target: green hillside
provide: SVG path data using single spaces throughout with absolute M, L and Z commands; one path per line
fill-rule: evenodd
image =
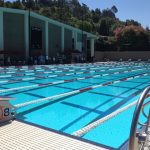
M 139 22 L 138 22 L 134 20 L 127 20 L 124 22 L 116 18 L 116 13 L 120 10 L 115 6 L 102 10 L 98 8 L 94 10 L 90 10 L 88 6 L 84 4 L 81 5 L 78 0 L 29 0 L 21 0 L 23 1 L 18 0 L 13 2 L 5 2 L 5 4 L 3 0 L 0 0 L 0 6 L 5 7 L 28 10 L 30 6 L 32 11 L 67 24 L 95 34 L 100 37 L 96 44 L 96 46 L 97 50 L 101 49 L 102 50 L 149 50 L 150 48 L 150 41 L 149 43 L 150 32 L 149 28 L 144 29 Z

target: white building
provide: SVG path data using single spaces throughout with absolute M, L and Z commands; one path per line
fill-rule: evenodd
M 96 38 L 98 37 L 92 34 L 78 29 L 73 27 L 54 20 L 48 18 L 38 14 L 31 12 L 30 17 L 29 16 L 29 11 L 15 9 L 5 8 L 0 7 L 0 53 L 5 52 L 12 55 L 18 53 L 22 54 L 21 58 L 22 57 L 27 58 L 28 60 L 29 56 L 35 55 L 40 53 L 41 54 L 51 57 L 55 56 L 58 52 L 62 52 L 74 50 L 82 51 L 83 48 L 83 53 L 87 55 L 85 57 L 94 56 L 94 42 Z M 30 47 L 29 44 L 29 40 L 30 42 Z M 29 23 L 30 21 L 30 25 L 29 27 Z M 30 26 L 30 31 L 29 29 Z

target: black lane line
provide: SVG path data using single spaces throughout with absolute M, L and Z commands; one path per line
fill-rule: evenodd
M 45 97 L 37 94 L 29 93 L 24 93 L 24 94 L 32 96 L 39 98 L 45 98 Z
M 67 102 L 61 102 L 61 104 L 67 105 L 73 107 L 73 108 L 77 108 L 87 111 L 91 111 L 91 110 L 95 113 L 99 114 L 103 113 L 103 111 L 95 110 L 91 109 L 93 108 L 86 107 L 79 105 Z
M 105 111 L 103 115 L 102 113 L 101 115 L 97 117 L 89 123 L 87 124 L 90 124 L 95 121 L 111 113 L 119 108 L 124 104 L 134 97 L 141 92 L 144 88 L 142 89 L 137 91 L 126 98 L 124 98 L 124 100 L 111 107 L 111 108 Z M 62 130 L 62 132 L 74 124 L 78 121 L 86 116 L 90 113 L 91 113 L 91 111 L 87 113 L 86 113 L 78 118 L 71 122 L 67 125 L 60 129 L 61 132 Z M 96 106 L 97 107 L 93 108 L 94 110 L 109 102 L 115 99 L 117 97 L 114 97 L 106 101 L 106 103 L 104 101 L 104 104 Z M 132 89 L 128 89 L 130 90 L 125 91 L 118 95 L 118 96 L 122 96 L 121 95 L 126 93 L 130 91 Z M 142 82 L 141 86 L 143 84 Z
M 18 114 L 19 118 L 23 118 L 21 117 L 23 116 L 37 110 L 48 106 L 58 102 L 60 102 L 64 100 L 64 98 L 58 98 L 60 99 L 52 101 L 46 100 L 49 102 L 42 104 L 39 105 L 41 106 L 36 106 L 33 108 L 31 108 Z M 76 95 L 76 94 L 69 96 L 65 97 L 65 98 L 69 98 Z M 47 97 L 42 97 L 45 98 Z
M 106 94 L 98 92 L 92 92 L 94 91 L 88 93 L 90 93 L 100 95 L 108 96 L 117 98 L 124 99 L 124 97 L 120 96 L 110 95 L 112 94 Z
M 19 93 L 31 91 L 44 88 L 47 87 L 52 86 L 54 85 L 48 85 L 46 86 L 41 87 L 43 86 L 40 87 L 40 86 L 36 88 L 32 89 L 30 89 L 23 91 L 25 90 L 21 91 L 18 91 L 14 93 L 4 95 L 7 96 L 12 96 L 14 94 L 18 94 Z M 134 77 L 135 75 L 129 75 L 128 78 L 130 77 Z M 139 75 L 144 74 L 142 73 L 138 74 L 137 72 L 136 75 Z M 63 84 L 65 83 L 60 83 Z M 115 81 L 115 80 L 114 79 L 114 81 Z
M 142 91 L 148 86 L 146 86 L 143 88 L 141 89 L 140 89 L 134 93 L 129 96 L 130 97 L 124 98 L 124 100 L 118 103 L 106 111 L 105 110 L 104 114 L 101 115 L 96 118 L 89 123 L 90 124 L 105 116 L 112 113 L 113 112 L 122 106 L 130 100 L 136 96 L 142 92 L 140 91 Z
M 133 88 L 137 90 L 138 90 L 140 89 L 136 87 L 138 86 L 132 87 L 134 88 L 130 87 L 125 87 L 117 85 L 113 86 L 114 85 L 108 85 L 111 87 L 121 88 L 128 89 L 133 89 Z M 144 83 L 140 83 L 139 85 L 142 84 Z
M 94 85 L 97 84 L 103 83 L 107 82 L 107 80 L 98 82 L 93 83 L 84 81 L 79 80 L 78 82 L 82 83 L 86 83 Z
M 42 79 L 37 77 L 37 79 L 30 80 L 26 81 L 19 82 L 15 81 L 17 82 L 12 82 L 8 83 L 10 82 L 6 83 L 1 84 L 3 85 L 7 85 L 11 84 L 20 83 L 28 82 L 38 80 L 47 79 L 51 77 L 46 78 L 42 78 Z M 11 77 L 8 78 L 5 79 L 9 80 L 9 78 L 10 78 L 11 81 Z M 54 80 L 56 78 L 58 80 L 56 76 L 55 78 L 54 76 Z M 30 75 L 32 76 L 29 77 L 36 77 L 34 76 Z M 12 81 L 14 80 L 16 79 L 12 79 Z M 114 71 L 115 72 L 118 70 Z M 129 69 L 129 68 L 128 67 L 128 69 Z M 126 71 L 127 71 L 127 70 L 126 69 Z M 106 73 L 107 73 L 107 72 L 106 71 Z M 39 75 L 40 77 L 40 74 Z M 60 78 L 60 80 L 61 80 L 61 79 Z
M 5 96 L 11 96 L 15 94 L 24 93 L 25 92 L 32 91 L 44 88 L 49 87 L 54 85 L 48 85 L 46 86 L 42 86 L 44 87 L 40 86 L 36 88 L 24 90 L 20 91 L 16 91 L 15 93 L 6 94 Z M 128 78 L 133 76 L 135 75 L 131 75 L 129 76 L 128 77 Z M 137 75 L 143 74 L 144 73 L 141 73 Z M 61 83 L 59 84 L 63 84 L 65 83 Z M 114 81 L 116 80 L 111 80 Z M 57 87 L 59 87 L 58 85 Z M 117 80 L 118 80 L 118 79 L 117 78 Z M 62 88 L 62 87 L 61 86 L 61 88 Z M 64 87 L 64 89 L 65 89 L 65 88 Z M 69 89 L 70 89 L 70 88 L 69 87 Z
M 10 89 L 9 88 L 1 86 L 0 87 L 1 88 L 6 89 Z
M 35 91 L 33 90 L 38 90 L 44 88 L 51 87 L 49 86 L 57 87 L 65 89 L 65 88 L 61 87 L 52 85 L 49 85 L 45 86 L 41 87 L 43 86 L 36 87 L 38 88 L 29 89 L 21 91 L 18 91 L 14 93 L 7 94 L 4 96 L 9 96 L 21 93 Z M 72 89 L 70 88 L 66 88 L 67 89 Z M 64 83 L 59 83 L 62 84 Z M 73 88 L 72 90 L 74 90 Z
M 64 87 L 56 85 L 53 86 L 56 87 L 64 89 L 74 90 L 78 90 L 78 88 L 74 88 Z

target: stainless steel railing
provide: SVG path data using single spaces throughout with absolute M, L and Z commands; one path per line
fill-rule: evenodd
M 149 101 L 145 103 L 144 103 L 146 99 L 146 98 L 150 97 L 149 93 L 150 91 L 150 86 L 146 88 L 141 95 L 136 106 L 133 117 L 131 128 L 129 140 L 129 150 L 144 150 L 144 147 L 147 146 L 148 146 L 148 141 L 149 143 L 148 138 L 149 134 L 148 130 L 150 129 L 149 127 L 150 123 L 150 110 L 149 108 L 149 112 L 148 114 L 144 113 L 146 112 L 144 111 L 147 106 L 150 105 L 150 101 Z M 139 122 L 139 120 L 141 112 L 142 112 L 142 113 L 147 120 L 145 124 Z M 137 129 L 138 125 L 142 126 L 141 127 L 141 130 Z

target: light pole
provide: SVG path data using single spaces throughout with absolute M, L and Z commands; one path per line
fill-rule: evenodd
M 85 14 L 85 8 L 86 4 L 82 3 L 82 52 L 84 55 L 84 61 L 87 61 L 87 52 L 86 43 L 86 39 L 84 39 L 84 22 L 85 16 L 84 18 Z
M 61 4 L 59 6 L 61 7 L 60 18 L 61 22 L 64 22 L 63 18 L 63 14 L 64 4 L 64 0 L 61 0 Z
M 31 57 L 31 0 L 28 0 L 28 33 L 29 43 L 28 48 L 29 46 L 29 57 Z
M 65 1 L 61 0 L 61 20 L 63 23 L 63 12 L 64 2 Z
M 83 9 L 84 3 L 82 3 L 82 53 L 84 49 L 84 32 L 83 34 L 84 27 L 83 23 L 84 19 L 84 10 Z

